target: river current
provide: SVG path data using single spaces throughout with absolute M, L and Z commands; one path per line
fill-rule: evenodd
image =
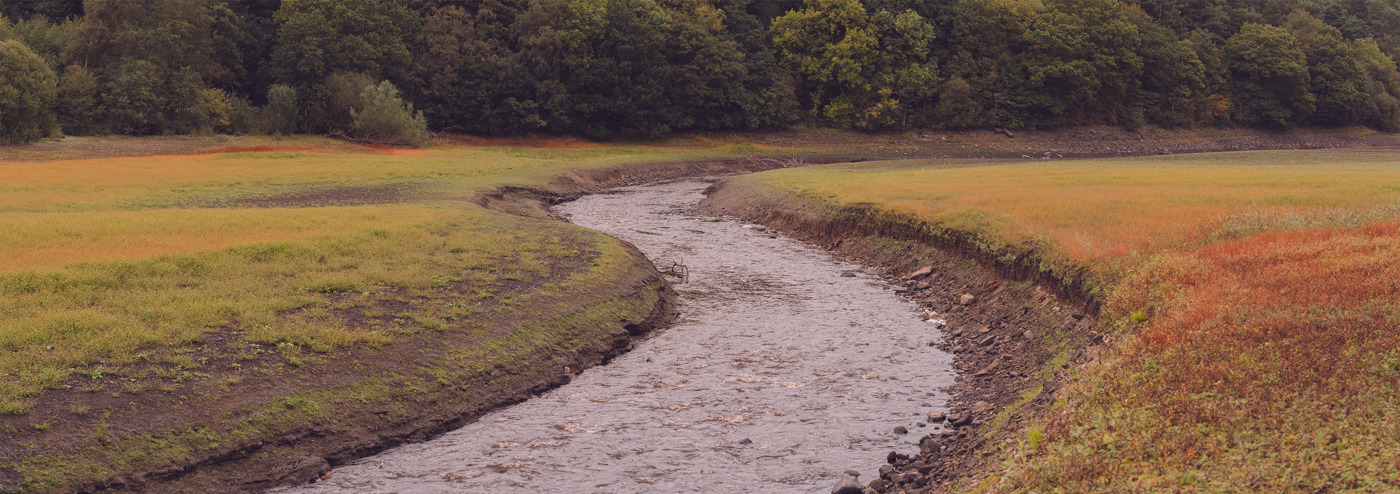
M 489 413 L 477 421 L 430 441 L 402 446 L 337 468 L 319 483 L 277 491 L 301 493 L 532 493 L 735 492 L 826 493 L 844 470 L 856 469 L 868 483 L 888 451 L 915 452 L 920 437 L 937 429 L 921 420 L 930 409 L 945 409 L 947 395 L 940 389 L 953 383 L 952 356 L 928 345 L 942 338 L 934 325 L 919 320 L 916 306 L 893 293 L 886 284 L 827 253 L 753 226 L 694 213 L 708 181 L 687 180 L 619 189 L 560 205 L 555 211 L 576 224 L 605 232 L 634 244 L 664 271 L 685 266 L 689 278 L 675 280 L 681 303 L 680 319 L 604 366 L 586 370 L 568 384 L 524 402 Z M 894 433 L 900 425 L 910 433 Z

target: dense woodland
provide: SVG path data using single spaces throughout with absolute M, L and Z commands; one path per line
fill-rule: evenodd
M 677 131 L 739 131 L 813 125 L 860 129 L 999 127 L 1040 128 L 1085 124 L 1184 126 L 1335 126 L 1359 124 L 1400 131 L 1400 78 L 1394 58 L 1400 51 L 1400 0 L 941 0 L 85 0 L 0 0 L 0 136 L 11 142 L 61 134 L 276 133 L 342 133 L 385 141 L 416 142 L 433 130 L 479 134 L 560 134 L 598 138 L 655 136 Z

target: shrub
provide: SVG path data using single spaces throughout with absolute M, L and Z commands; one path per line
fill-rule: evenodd
M 428 137 L 428 133 L 426 121 L 421 112 L 414 112 L 412 105 L 403 101 L 397 88 L 386 80 L 376 85 L 366 87 L 361 93 L 362 109 L 352 112 L 353 129 L 361 137 L 375 141 L 394 144 L 421 145 Z
M 267 131 L 277 134 L 293 133 L 296 129 L 298 109 L 297 91 L 289 85 L 281 84 L 274 84 L 269 88 L 266 115 Z
M 90 133 L 94 130 L 92 123 L 97 120 L 96 115 L 98 107 L 98 82 L 92 72 L 78 65 L 70 65 L 65 69 L 57 87 L 57 107 L 59 119 L 65 133 L 81 134 Z
M 57 97 L 57 78 L 46 62 L 20 42 L 11 40 L 0 42 L 0 142 L 27 142 L 42 137 L 52 128 L 54 120 L 52 109 Z

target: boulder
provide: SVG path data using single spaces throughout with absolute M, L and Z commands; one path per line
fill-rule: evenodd
M 933 266 L 925 266 L 913 272 L 906 276 L 906 279 L 913 280 L 917 280 L 928 276 L 932 274 L 933 270 Z
M 841 478 L 835 485 L 832 490 L 832 494 L 861 494 L 865 487 L 853 476 L 843 474 Z

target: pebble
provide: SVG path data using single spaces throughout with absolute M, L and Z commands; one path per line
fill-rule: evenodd
M 971 294 L 963 294 L 960 299 L 960 305 L 967 306 L 972 304 L 976 301 L 976 297 Z
M 841 277 L 855 277 L 858 275 L 853 271 L 845 271 L 841 273 Z
M 898 426 L 894 428 L 894 433 L 897 434 L 903 435 L 908 433 L 908 431 L 905 427 L 901 426 Z

